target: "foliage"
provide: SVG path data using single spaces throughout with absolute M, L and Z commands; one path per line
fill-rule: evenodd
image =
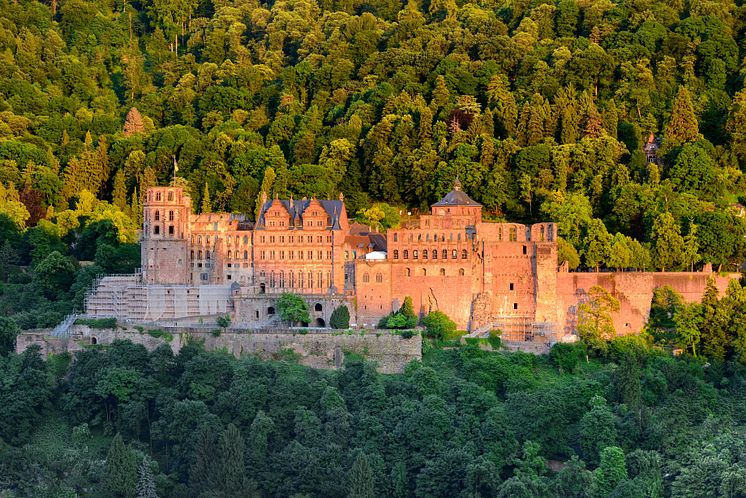
M 611 314 L 619 311 L 620 306 L 618 300 L 611 295 L 608 291 L 598 286 L 592 286 L 588 292 L 588 300 L 578 305 L 578 316 L 577 331 L 578 335 L 591 350 L 598 352 L 604 352 L 607 347 L 608 341 L 616 335 Z
M 307 303 L 299 296 L 291 293 L 285 292 L 277 299 L 277 307 L 281 319 L 291 324 L 302 323 L 310 323 L 310 317 Z
M 116 318 L 79 318 L 75 320 L 75 325 L 84 325 L 89 327 L 93 329 L 115 329 L 117 326 L 117 322 Z
M 338 307 L 334 309 L 330 318 L 330 326 L 334 329 L 348 329 L 350 325 L 350 315 L 347 306 L 343 304 Z
M 227 315 L 222 315 L 217 317 L 217 325 L 224 329 L 230 326 L 231 322 L 231 320 L 230 315 L 226 314 Z
M 456 324 L 442 312 L 438 311 L 432 311 L 423 319 L 423 323 L 426 328 L 425 334 L 429 337 L 442 340 L 453 335 L 456 330 Z

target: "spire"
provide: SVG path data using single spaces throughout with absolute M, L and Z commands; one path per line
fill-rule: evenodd
M 462 187 L 462 185 L 457 176 L 454 181 L 453 188 L 453 190 L 458 191 L 460 191 Z

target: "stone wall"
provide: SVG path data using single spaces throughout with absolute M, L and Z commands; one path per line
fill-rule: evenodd
M 95 329 L 81 325 L 74 325 L 71 329 L 71 337 L 66 340 L 50 337 L 43 331 L 23 333 L 17 339 L 17 352 L 22 352 L 33 344 L 39 344 L 44 354 L 79 351 L 92 344 L 109 344 L 117 339 L 127 340 L 144 346 L 150 351 L 163 344 L 168 344 L 176 354 L 189 339 L 204 340 L 206 350 L 225 349 L 238 357 L 251 354 L 264 359 L 274 358 L 290 349 L 297 354 L 301 364 L 315 368 L 337 368 L 342 365 L 344 353 L 355 353 L 379 364 L 377 369 L 383 373 L 400 373 L 409 361 L 421 358 L 421 336 L 415 336 L 408 340 L 387 331 L 315 331 L 303 334 L 293 329 L 281 329 L 260 332 L 234 331 L 230 329 L 215 336 L 209 329 L 180 327 L 159 329 L 169 335 L 156 337 L 148 333 L 148 329 L 140 330 L 135 328 Z
M 579 272 L 575 273 L 561 272 L 557 275 L 557 298 L 559 324 L 561 328 L 560 335 L 573 333 L 577 323 L 577 306 L 587 298 L 588 290 L 595 285 L 599 285 L 611 293 L 620 303 L 620 311 L 613 316 L 616 332 L 620 335 L 640 332 L 647 321 L 654 289 L 668 285 L 681 295 L 685 302 L 699 302 L 704 294 L 708 278 L 715 277 L 715 283 L 722 295 L 731 279 L 740 278 L 740 274 L 721 275 L 703 272 L 617 272 L 613 273 Z

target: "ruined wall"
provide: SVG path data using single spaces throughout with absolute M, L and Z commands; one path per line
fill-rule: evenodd
M 726 276 L 701 272 L 620 272 L 610 273 L 580 272 L 576 273 L 560 272 L 557 276 L 557 300 L 560 335 L 573 333 L 577 322 L 577 307 L 587 296 L 588 289 L 597 284 L 609 291 L 620 303 L 620 311 L 613 316 L 616 332 L 621 335 L 640 332 L 648 319 L 653 292 L 658 287 L 669 286 L 681 295 L 687 303 L 701 300 L 709 277 L 714 277 L 716 285 L 722 294 L 731 279 L 740 278 L 740 274 L 730 274 Z
M 40 331 L 20 334 L 17 340 L 17 352 L 22 352 L 33 344 L 39 344 L 45 354 L 79 351 L 92 344 L 109 344 L 117 339 L 127 340 L 144 346 L 150 351 L 162 344 L 168 344 L 176 354 L 189 338 L 204 340 L 206 350 L 225 349 L 237 357 L 252 354 L 264 359 L 272 359 L 286 350 L 291 350 L 298 354 L 300 363 L 313 368 L 337 368 L 342 365 L 344 353 L 348 352 L 363 356 L 378 363 L 378 370 L 384 373 L 400 373 L 410 361 L 421 358 L 421 336 L 415 336 L 409 339 L 384 331 L 355 331 L 350 333 L 329 331 L 301 334 L 291 329 L 279 329 L 270 333 L 224 332 L 216 337 L 210 330 L 189 328 L 165 329 L 169 336 L 155 337 L 147 332 L 132 328 L 102 329 L 92 329 L 88 326 L 76 325 L 71 328 L 72 336 L 67 340 L 53 338 Z

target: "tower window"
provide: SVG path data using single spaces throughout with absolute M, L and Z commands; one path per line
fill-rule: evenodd
M 516 310 L 518 309 L 518 303 L 513 303 L 513 309 Z
M 522 251 L 525 256 L 527 253 L 527 246 L 525 245 L 522 246 Z
M 513 291 L 514 289 L 514 283 L 511 282 L 509 285 L 509 290 Z

